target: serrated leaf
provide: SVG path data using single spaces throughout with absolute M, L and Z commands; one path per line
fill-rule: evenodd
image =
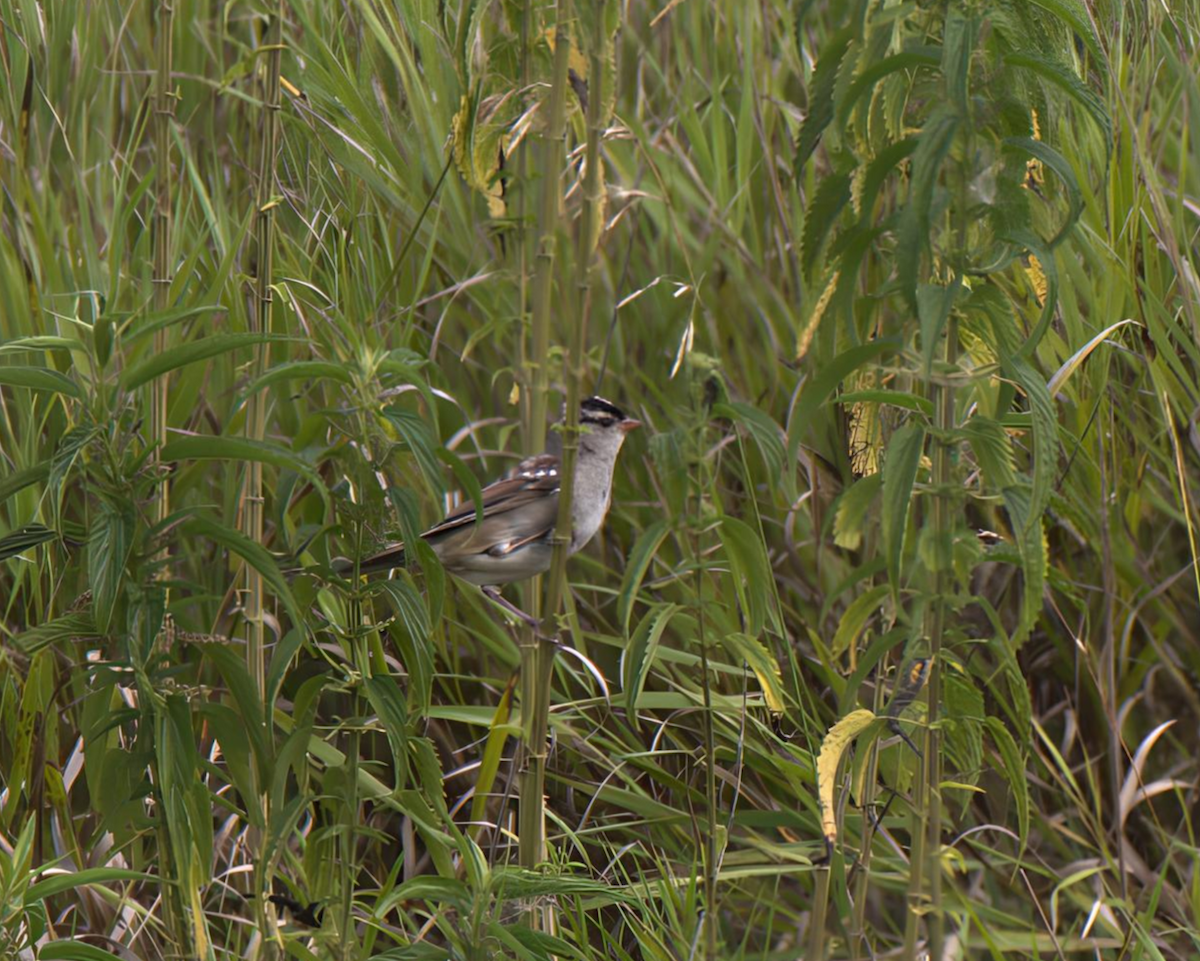
M 1043 56 L 1032 49 L 1026 49 L 1019 53 L 1008 54 L 1003 60 L 1007 65 L 1028 70 L 1056 86 L 1082 107 L 1100 128 L 1107 148 L 1112 142 L 1112 124 L 1103 99 L 1084 83 L 1066 63 Z
M 364 679 L 363 689 L 386 734 L 392 755 L 396 790 L 404 789 L 407 782 L 408 754 L 407 744 L 408 730 L 408 712 L 403 693 L 393 678 L 387 675 L 375 675 Z
M 805 430 L 811 427 L 813 417 L 818 409 L 848 375 L 882 354 L 896 350 L 896 343 L 885 339 L 877 339 L 869 343 L 850 348 L 825 365 L 804 385 L 790 414 L 788 421 L 787 462 L 790 468 L 796 463 Z
M 842 757 L 850 743 L 876 720 L 874 713 L 866 709 L 857 709 L 839 720 L 827 733 L 823 739 L 817 762 L 818 795 L 820 803 L 822 828 L 827 844 L 831 846 L 835 843 L 838 832 L 834 800 L 837 772 Z
M 746 663 L 756 676 L 769 710 L 778 714 L 785 710 L 785 699 L 780 668 L 778 662 L 767 647 L 758 638 L 738 632 L 724 636 L 724 645 L 731 654 Z
M 621 624 L 623 637 L 629 638 L 629 623 L 638 592 L 649 566 L 662 543 L 670 532 L 671 524 L 667 519 L 660 519 L 653 522 L 642 531 L 631 550 L 624 569 L 621 586 L 618 596 L 618 619 Z
M 918 422 L 909 422 L 894 434 L 889 444 L 883 467 L 882 531 L 890 586 L 895 596 L 899 595 L 901 562 L 907 534 L 908 518 L 916 476 L 924 446 L 925 428 Z
M 850 198 L 850 176 L 843 174 L 830 174 L 822 178 L 806 210 L 803 227 L 801 264 L 805 275 L 811 279 L 822 247 L 826 238 L 835 225 L 838 217 Z
M 135 523 L 131 505 L 120 511 L 109 504 L 102 502 L 94 517 L 88 543 L 88 562 L 89 584 L 93 598 L 93 612 L 97 629 L 102 634 L 108 633 L 114 611 L 122 586 L 126 563 L 132 549 Z
M 915 70 L 919 68 L 936 68 L 942 63 L 938 48 L 930 46 L 918 46 L 885 58 L 870 65 L 859 74 L 848 87 L 838 107 L 837 114 L 839 122 L 843 125 L 860 98 L 872 90 L 881 79 L 900 71 Z
M 962 282 L 962 275 L 957 273 L 948 285 L 921 284 L 917 290 L 917 311 L 920 324 L 920 331 L 922 350 L 922 377 L 928 379 L 931 374 L 934 356 L 941 343 L 941 335 L 951 311 Z
M 1092 20 L 1082 0 L 1031 0 L 1034 4 L 1050 12 L 1069 25 L 1083 41 L 1094 61 L 1093 67 L 1103 72 L 1106 68 L 1108 62 L 1103 53 L 1096 33 L 1092 25 Z
M 679 605 L 670 603 L 654 604 L 639 623 L 621 656 L 620 669 L 627 710 L 636 719 L 636 705 L 643 688 L 663 633 L 673 617 L 684 609 Z
M 897 278 L 901 290 L 911 309 L 916 310 L 916 294 L 921 257 L 930 244 L 930 215 L 934 192 L 940 173 L 942 164 L 952 145 L 960 123 L 959 117 L 943 108 L 932 113 L 919 137 L 917 149 L 913 152 L 909 196 L 899 215 L 896 256 Z
M 986 727 L 1000 755 L 1002 766 L 1002 772 L 1009 784 L 1017 810 L 1018 833 L 1020 840 L 1020 847 L 1017 857 L 1021 857 L 1028 841 L 1030 801 L 1027 774 L 1024 759 L 1013 736 L 999 718 L 989 716 L 985 720 Z
M 997 491 L 1003 490 L 1017 483 L 1014 452 L 1011 437 L 999 422 L 978 414 L 971 417 L 963 429 L 988 486 Z
M 760 634 L 772 610 L 772 596 L 770 588 L 774 581 L 762 537 L 744 522 L 727 515 L 722 517 L 719 530 L 726 557 L 730 565 L 730 577 L 746 620 L 747 633 Z M 779 628 L 772 616 L 773 627 Z
M 815 150 L 825 128 L 834 117 L 834 91 L 841 63 L 848 47 L 854 36 L 854 26 L 846 26 L 832 35 L 820 52 L 813 74 L 808 101 L 808 111 L 798 134 L 794 168 L 797 179 L 801 178 L 804 166 Z

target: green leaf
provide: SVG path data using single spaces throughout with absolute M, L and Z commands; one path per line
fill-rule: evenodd
M 240 532 L 201 516 L 189 521 L 181 527 L 183 534 L 188 537 L 208 539 L 243 558 L 247 563 L 261 574 L 274 595 L 282 601 L 294 625 L 303 625 L 305 620 L 287 581 L 282 574 L 273 556 L 262 546 L 252 541 Z
M 407 784 L 408 754 L 407 740 L 408 734 L 408 712 L 403 693 L 393 678 L 386 675 L 375 675 L 364 679 L 364 690 L 386 734 L 392 754 L 396 790 L 402 790 Z
M 794 168 L 797 179 L 802 178 L 803 168 L 815 149 L 825 128 L 834 117 L 834 92 L 841 63 L 855 34 L 854 26 L 846 26 L 834 33 L 820 52 L 813 74 L 808 101 L 808 110 L 798 135 Z
M 997 491 L 1001 491 L 1017 483 L 1014 452 L 1011 437 L 998 421 L 975 414 L 964 427 L 963 432 L 969 442 L 988 486 Z
M 43 462 L 33 467 L 14 472 L 5 477 L 0 478 L 0 504 L 23 489 L 34 484 L 46 481 L 50 473 L 50 462 Z
M 785 453 L 782 430 L 772 417 L 763 411 L 748 404 L 736 402 L 714 404 L 713 416 L 726 418 L 746 428 L 758 447 L 773 483 L 783 477 L 783 468 L 785 461 Z
M 283 470 L 291 470 L 304 477 L 329 508 L 329 494 L 318 472 L 298 454 L 279 444 L 265 440 L 253 440 L 246 437 L 193 435 L 175 438 L 162 447 L 161 460 L 165 462 L 174 462 L 188 460 L 228 460 L 237 462 L 248 461 L 268 464 Z
M 415 457 L 426 480 L 436 497 L 440 498 L 444 493 L 444 486 L 438 458 L 434 450 L 438 445 L 435 440 L 429 424 L 418 414 L 393 405 L 383 410 L 382 415 L 396 430 L 406 447 Z
M 88 559 L 89 581 L 93 597 L 93 611 L 98 631 L 102 634 L 108 633 L 123 582 L 125 567 L 133 545 L 135 521 L 131 504 L 120 510 L 103 501 L 97 511 L 88 542 Z
M 122 961 L 120 956 L 87 943 L 73 939 L 48 942 L 40 947 L 37 954 L 38 961 Z
M 865 344 L 850 348 L 825 365 L 807 382 L 799 393 L 788 420 L 787 464 L 794 465 L 803 439 L 803 432 L 810 428 L 816 411 L 846 377 L 880 355 L 897 349 L 896 343 L 886 339 L 878 339 Z
M 323 361 L 297 361 L 278 365 L 270 368 L 242 391 L 242 397 L 249 396 L 277 383 L 298 380 L 313 382 L 324 379 L 330 379 L 349 384 L 353 379 L 346 367 L 340 364 Z
M 1061 61 L 1042 56 L 1031 47 L 1019 53 L 1008 54 L 1004 59 L 1005 64 L 1030 71 L 1056 86 L 1082 107 L 1099 127 L 1106 147 L 1112 143 L 1112 124 L 1103 99 L 1082 81 L 1071 67 Z
M 82 394 L 75 382 L 65 375 L 54 370 L 46 368 L 29 366 L 7 366 L 0 366 L 0 384 L 26 388 L 32 390 L 59 393 L 81 400 Z
M 653 604 L 639 623 L 621 656 L 620 669 L 627 710 L 632 718 L 636 720 L 637 705 L 663 633 L 673 617 L 684 609 L 680 605 L 669 603 Z
M 979 28 L 979 19 L 974 16 L 965 16 L 959 7 L 951 6 L 947 10 L 943 33 L 941 68 L 945 84 L 947 99 L 955 105 L 960 116 L 968 117 L 969 105 L 969 82 L 970 66 Z
M 119 379 L 121 387 L 127 391 L 132 391 L 162 375 L 191 364 L 212 358 L 231 351 L 267 343 L 296 342 L 298 338 L 275 334 L 239 333 L 225 333 L 205 336 L 191 342 L 166 349 L 124 369 Z
M 671 526 L 669 519 L 662 518 L 649 524 L 638 537 L 625 564 L 621 586 L 618 596 L 618 619 L 622 626 L 623 637 L 629 638 L 629 623 L 636 597 L 649 566 L 662 543 L 670 532 Z
M 264 707 L 244 662 L 229 646 L 215 642 L 205 642 L 197 645 L 207 659 L 215 665 L 232 697 L 248 736 L 259 785 L 269 785 L 274 761 L 273 744 Z
M 90 610 L 65 615 L 37 626 L 16 636 L 13 640 L 15 646 L 28 655 L 33 655 L 47 646 L 59 642 L 78 639 L 95 640 L 102 636 L 96 627 L 93 616 Z
M 912 310 L 916 308 L 916 292 L 921 258 L 930 243 L 930 215 L 934 192 L 940 173 L 942 164 L 952 145 L 960 123 L 959 117 L 945 109 L 933 111 L 921 135 L 912 159 L 912 174 L 908 200 L 900 212 L 896 255 L 897 277 L 901 289 Z
M 30 524 L 11 532 L 0 538 L 0 561 L 15 556 L 29 549 L 52 540 L 57 536 L 55 531 L 40 524 Z
M 801 265 L 805 275 L 811 281 L 814 269 L 826 238 L 835 225 L 842 210 L 850 199 L 850 176 L 843 174 L 830 174 L 821 179 L 805 213 L 801 245 L 802 249 Z
M 941 63 L 941 56 L 937 47 L 927 46 L 918 46 L 885 58 L 872 64 L 861 72 L 849 85 L 838 106 L 837 115 L 839 123 L 843 125 L 860 98 L 874 88 L 879 81 L 885 77 L 902 70 L 914 70 L 920 68 L 938 68 Z
M 746 663 L 754 673 L 759 683 L 769 710 L 777 714 L 782 713 L 785 709 L 785 696 L 779 663 L 768 648 L 759 638 L 744 633 L 737 632 L 724 636 L 723 642 L 725 647 L 733 656 Z
M 910 422 L 895 432 L 889 444 L 883 466 L 883 490 L 882 519 L 884 548 L 887 558 L 888 578 L 894 595 L 898 596 L 900 588 L 900 571 L 908 525 L 908 518 L 913 489 L 925 439 L 925 427 L 918 422 Z
M 829 651 L 833 658 L 839 658 L 855 643 L 868 619 L 875 614 L 888 594 L 890 589 L 888 584 L 878 584 L 856 597 L 846 610 L 840 621 Z
M 739 519 L 726 515 L 721 518 L 719 531 L 726 556 L 730 564 L 730 574 L 745 620 L 747 632 L 754 635 L 760 634 L 768 618 L 772 613 L 772 596 L 770 588 L 773 583 L 773 576 L 762 539 L 757 532 Z M 773 622 L 773 626 L 777 631 L 780 627 Z
M 922 377 L 927 380 L 931 376 L 934 355 L 941 342 L 941 335 L 961 285 L 962 278 L 961 274 L 956 274 L 950 284 L 944 286 L 923 284 L 917 288 L 917 310 L 920 323 L 922 354 Z
M 1066 238 L 1083 212 L 1083 197 L 1073 170 L 1067 160 L 1059 153 L 1043 141 L 1025 137 L 1011 137 L 1004 140 L 1005 146 L 1029 154 L 1049 167 L 1062 182 L 1067 194 L 1069 208 L 1067 218 L 1052 239 L 1045 243 L 1047 250 L 1052 250 Z M 1039 256 L 1044 268 L 1050 270 L 1045 262 L 1046 258 Z
M 163 879 L 153 875 L 125 869 L 102 867 L 53 874 L 29 887 L 24 895 L 23 902 L 27 906 L 34 902 L 74 888 L 92 884 L 105 884 L 116 881 L 140 881 L 158 883 Z
M 1104 72 L 1108 62 L 1102 51 L 1097 34 L 1093 28 L 1091 16 L 1082 0 L 1031 0 L 1035 4 L 1050 12 L 1069 25 L 1082 40 L 1094 61 L 1093 66 L 1099 71 Z
M 1021 857 L 1028 841 L 1030 802 L 1029 789 L 1025 761 L 1014 738 L 1001 719 L 990 715 L 985 720 L 985 725 L 1000 755 L 1003 773 L 1009 784 L 1017 810 L 1018 833 L 1020 838 L 1020 848 L 1017 858 Z
M 857 550 L 861 544 L 864 522 L 868 511 L 874 503 L 881 486 L 882 478 L 878 472 L 859 479 L 849 487 L 838 497 L 834 511 L 834 541 L 837 546 L 847 550 Z

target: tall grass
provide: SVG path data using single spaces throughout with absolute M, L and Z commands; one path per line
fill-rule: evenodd
M 1200 716 L 1195 535 L 1197 343 L 1196 5 L 952 3 L 380 3 L 0 3 L 0 955 L 114 956 L 809 958 L 1029 956 L 1191 957 L 1196 937 L 1193 728 Z M 418 532 L 543 441 L 560 404 L 598 389 L 647 424 L 623 453 L 604 536 L 539 585 L 506 588 L 557 642 L 523 633 L 422 549 L 386 582 L 340 576 L 330 562 Z

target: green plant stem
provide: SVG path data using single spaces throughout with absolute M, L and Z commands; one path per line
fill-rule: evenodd
M 542 154 L 542 190 L 539 200 L 537 271 L 534 283 L 532 309 L 534 384 L 530 401 L 530 424 L 527 432 L 534 450 L 544 446 L 546 412 L 548 407 L 551 316 L 559 222 L 559 174 L 563 162 L 568 59 L 570 50 L 567 25 L 570 3 L 566 0 L 558 4 L 554 68 Z M 544 787 L 553 643 L 526 626 L 521 639 L 521 683 L 524 747 L 519 789 L 519 860 L 522 866 L 531 869 L 544 860 Z M 577 411 L 568 410 L 564 442 L 560 500 L 570 501 L 574 450 L 569 445 L 577 440 L 571 427 L 573 416 L 577 424 Z M 561 554 L 563 530 L 556 531 L 555 552 Z
M 272 201 L 276 155 L 278 151 L 283 8 L 281 0 L 275 6 L 265 40 L 266 50 L 262 100 L 266 113 L 262 126 L 256 195 L 255 230 L 257 265 L 255 280 L 255 310 L 251 311 L 251 332 L 269 334 L 273 325 L 273 298 L 275 205 Z M 262 576 L 251 565 L 244 565 L 244 607 L 247 624 L 247 667 L 264 710 L 262 721 L 270 732 L 273 714 L 272 705 L 266 703 L 265 632 Z M 261 856 L 271 818 L 269 785 L 261 784 L 256 802 L 264 829 L 258 833 L 255 903 L 256 922 L 263 938 L 260 957 L 274 957 L 279 940 L 276 915 L 267 898 L 271 888 L 270 868 Z M 264 498 L 262 462 L 256 461 L 247 464 L 242 497 L 242 531 L 255 545 L 264 542 Z M 266 435 L 266 396 L 255 390 L 247 400 L 245 434 L 250 440 L 262 442 Z M 250 378 L 256 379 L 266 369 L 267 345 L 260 345 L 255 347 Z

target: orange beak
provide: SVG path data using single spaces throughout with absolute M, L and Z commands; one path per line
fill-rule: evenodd
M 643 422 L 632 418 L 626 418 L 617 425 L 623 434 L 627 434 L 641 427 Z

